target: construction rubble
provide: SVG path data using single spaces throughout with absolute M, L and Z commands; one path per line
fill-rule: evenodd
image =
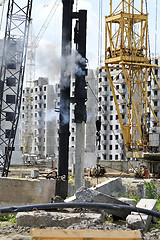
M 74 208 L 58 209 L 58 208 L 51 211 L 47 211 L 34 209 L 30 212 L 18 212 L 16 215 L 16 225 L 1 226 L 0 239 L 4 240 L 8 239 L 13 240 L 27 240 L 31 239 L 30 236 L 30 230 L 33 228 L 42 228 L 65 229 L 88 229 L 111 230 L 136 230 L 140 229 L 142 232 L 145 240 L 154 239 L 159 239 L 160 230 L 153 228 L 149 229 L 150 223 L 154 220 L 155 222 L 155 217 L 149 216 L 145 214 L 134 212 L 129 211 L 131 210 L 113 209 L 104 209 L 106 210 L 93 209 Z M 88 187 L 82 187 L 76 192 L 74 196 L 69 197 L 64 200 L 60 197 L 56 195 L 53 199 L 53 203 L 95 203 L 114 204 L 118 204 L 124 206 L 130 206 L 142 208 L 155 211 L 156 209 L 156 199 L 148 199 L 142 198 L 137 205 L 136 199 L 131 199 L 123 196 L 127 194 L 127 187 L 122 184 L 122 180 L 119 176 L 118 178 L 112 178 L 94 187 L 86 188 Z M 120 224 L 115 224 L 113 220 L 117 220 Z M 137 187 L 136 191 L 138 192 L 138 181 L 136 181 Z

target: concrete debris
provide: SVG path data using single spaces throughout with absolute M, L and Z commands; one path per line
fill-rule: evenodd
M 35 179 L 15 178 L 8 178 L 0 177 L 0 193 L 4 193 L 0 195 L 0 203 L 4 203 L 12 205 L 17 205 L 38 204 L 47 203 L 51 202 L 51 197 L 52 199 L 55 195 L 56 187 L 56 180 L 52 179 L 53 180 L 43 179 Z
M 118 178 L 113 178 L 99 184 L 94 187 L 89 188 L 89 189 L 100 192 L 106 195 L 111 196 L 121 196 L 125 194 L 126 194 L 126 187 L 122 185 L 122 180 L 119 176 Z M 65 200 L 66 203 L 72 202 L 76 202 L 76 197 L 74 196 L 72 196 L 70 197 Z M 86 185 L 85 187 L 87 187 Z M 68 195 L 70 196 L 70 194 Z
M 149 225 L 151 222 L 152 218 L 153 217 L 145 214 L 140 214 L 135 212 L 131 212 L 131 214 L 126 218 L 127 224 L 127 226 L 133 230 L 140 229 L 144 230 L 144 232 L 147 232 Z M 139 203 L 135 206 L 137 207 L 146 209 L 155 211 L 156 210 L 156 206 L 157 200 L 155 199 L 141 199 Z
M 72 196 L 64 200 L 65 203 L 71 203 L 76 202 L 76 196 L 74 196 L 76 195 Z
M 0 234 L 0 239 L 3 240 L 29 240 L 30 238 L 30 230 L 33 228 L 31 227 L 18 226 L 14 224 L 4 225 L 2 223 Z M 131 230 L 125 226 L 127 225 L 120 225 L 113 223 L 98 223 L 97 219 L 92 219 L 94 220 L 84 220 L 79 224 L 73 224 L 70 226 L 66 228 L 69 229 L 86 229 L 113 230 Z M 149 232 L 143 234 L 143 240 L 158 240 L 160 235 L 160 231 L 159 228 L 151 228 Z M 60 228 L 59 226 L 58 229 Z
M 31 170 L 31 178 L 33 178 L 34 179 L 39 177 L 39 170 Z
M 143 199 L 141 198 L 146 198 L 146 185 L 143 183 L 141 183 L 137 185 L 138 189 L 138 198 Z M 146 179 L 145 182 L 150 183 L 154 181 L 151 179 Z
M 81 187 L 76 193 L 76 202 L 87 202 L 104 203 L 114 204 L 125 205 L 130 205 L 126 203 L 119 200 L 118 199 L 94 190 L 90 188 L 90 189 L 83 187 Z M 130 211 L 128 210 L 125 211 L 120 209 L 115 210 L 107 209 L 106 212 L 110 213 L 116 216 L 124 219 L 125 218 L 130 214 Z
M 68 195 L 69 197 L 74 195 L 75 190 L 75 186 L 73 185 L 71 185 L 73 184 L 68 182 Z
M 139 184 L 137 185 L 138 187 L 138 198 L 143 199 L 141 198 L 145 198 L 145 196 L 146 186 L 143 184 Z
M 103 223 L 104 221 L 104 214 L 90 213 L 60 213 L 54 212 L 38 211 L 35 211 L 31 212 L 21 212 L 17 213 L 16 220 L 16 222 L 17 226 L 36 227 L 55 227 L 66 228 L 72 225 L 73 224 L 78 224 L 83 221 L 85 220 L 87 221 L 96 219 L 97 223 Z
M 20 235 L 16 235 L 11 239 L 14 240 L 30 240 L 32 238 L 24 236 Z M 3 240 L 2 238 L 1 240 Z
M 136 207 L 137 201 L 134 199 L 127 198 L 121 197 L 122 198 L 118 198 L 118 200 L 128 204 L 134 207 Z
M 56 196 L 54 197 L 52 202 L 55 203 L 61 203 L 65 201 L 59 196 Z
M 97 187 L 91 188 L 91 189 L 95 190 L 107 195 L 121 197 L 119 196 L 124 196 L 122 195 L 126 194 L 126 187 L 122 185 L 122 179 L 119 177 L 115 178 L 113 178 L 101 183 L 97 185 L 95 186 Z

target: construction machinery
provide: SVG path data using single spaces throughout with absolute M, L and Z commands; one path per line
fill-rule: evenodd
M 142 0 L 137 3 L 140 4 L 140 11 L 136 5 L 137 1 L 131 0 L 120 0 L 114 8 L 113 6 L 113 2 L 110 0 L 110 15 L 106 17 L 105 26 L 106 31 L 105 34 L 105 66 L 110 84 L 122 132 L 125 145 L 128 153 L 127 157 L 144 158 L 146 155 L 148 159 L 149 156 L 159 158 L 160 154 L 159 143 L 160 124 L 158 120 L 157 113 L 158 104 L 151 95 L 151 90 L 153 90 L 156 95 L 160 87 L 157 76 L 158 76 L 158 61 L 156 58 L 153 62 L 148 55 L 149 42 L 148 31 L 148 12 L 144 13 L 144 1 Z M 112 73 L 116 71 L 116 75 Z
M 23 83 L 25 67 L 26 56 L 28 40 L 29 28 L 31 18 L 32 0 L 22 1 L 19 6 L 14 0 L 9 0 L 8 3 L 7 19 L 5 32 L 4 43 L 0 75 L 0 139 L 0 167 L 2 176 L 8 176 L 8 172 L 9 170 L 12 153 L 14 150 L 14 145 L 17 128 L 20 112 L 21 99 L 22 95 Z

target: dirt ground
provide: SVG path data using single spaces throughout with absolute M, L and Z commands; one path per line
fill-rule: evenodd
M 16 226 L 16 224 L 5 222 L 4 223 L 0 225 L 0 239 L 3 240 L 30 240 L 30 232 L 31 228 L 29 227 L 24 227 Z M 70 229 L 88 229 L 107 230 L 130 230 L 125 226 L 125 222 L 122 222 L 118 224 L 105 221 L 107 222 L 104 223 L 98 222 L 95 218 L 95 220 L 89 221 L 83 221 L 79 224 L 73 224 L 67 228 Z M 155 228 L 151 228 L 150 231 L 144 234 L 142 232 L 143 240 L 156 240 L 160 239 L 160 229 L 153 227 Z M 59 227 L 58 227 L 59 230 L 61 228 Z M 56 228 L 52 228 L 52 229 L 56 229 Z

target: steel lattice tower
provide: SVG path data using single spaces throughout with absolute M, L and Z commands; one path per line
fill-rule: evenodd
M 149 133 L 148 124 L 149 118 L 148 109 L 149 107 L 159 127 L 160 125 L 147 96 L 147 85 L 148 79 L 151 75 L 160 89 L 157 79 L 152 68 L 158 68 L 157 64 L 153 66 L 148 58 L 148 13 L 144 14 L 143 5 L 144 5 L 143 0 L 139 1 L 141 4 L 141 8 L 139 11 L 135 6 L 135 1 L 131 0 L 126 0 L 128 1 L 121 0 L 113 10 L 113 5 L 112 0 L 110 0 L 110 15 L 106 17 L 105 52 L 105 65 L 117 112 L 125 144 L 127 148 L 128 152 L 148 151 L 149 147 Z M 117 69 L 117 73 L 115 77 L 113 77 L 112 72 L 113 69 Z
M 17 4 L 14 0 L 10 0 L 8 4 L 7 19 L 5 32 L 4 45 L 0 75 L 0 85 L 1 89 L 0 96 L 0 156 L 0 167 L 2 172 L 2 176 L 7 176 L 11 160 L 12 152 L 14 149 L 14 144 L 17 127 L 20 113 L 20 109 L 22 92 L 25 66 L 27 47 L 28 42 L 29 28 L 31 18 L 32 0 L 22 1 L 21 6 Z

